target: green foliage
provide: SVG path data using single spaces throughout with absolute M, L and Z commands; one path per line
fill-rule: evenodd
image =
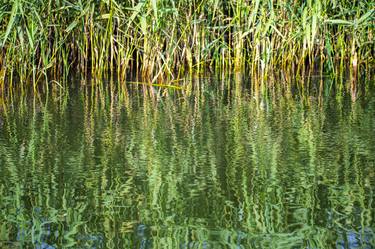
M 266 75 L 276 67 L 284 69 L 295 67 L 302 73 L 307 60 L 310 67 L 318 59 L 327 65 L 330 71 L 334 71 L 337 62 L 355 60 L 355 65 L 364 63 L 373 65 L 374 15 L 374 4 L 372 0 L 358 1 L 341 0 L 335 1 L 321 0 L 317 1 L 245 0 L 236 1 L 200 0 L 189 1 L 159 0 L 140 1 L 136 0 L 119 1 L 109 0 L 102 1 L 86 0 L 73 1 L 29 0 L 3 0 L 0 9 L 0 65 L 4 76 L 11 82 L 15 75 L 23 82 L 33 82 L 36 90 L 36 84 L 42 80 L 47 84 L 65 81 L 72 71 L 99 79 L 103 77 L 114 76 L 122 82 L 135 72 L 150 82 L 178 79 L 186 73 L 201 73 L 208 69 L 228 72 L 249 69 Z

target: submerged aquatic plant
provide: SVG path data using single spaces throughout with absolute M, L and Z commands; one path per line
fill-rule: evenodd
M 21 84 L 31 82 L 35 91 L 39 82 L 45 82 L 44 87 L 55 85 L 61 87 L 71 72 L 77 72 L 81 75 L 99 78 L 114 76 L 122 83 L 135 73 L 150 82 L 174 80 L 187 73 L 200 73 L 208 69 L 228 71 L 248 69 L 253 73 L 269 74 L 276 67 L 303 73 L 306 67 L 314 68 L 314 61 L 318 61 L 332 72 L 337 67 L 344 68 L 349 60 L 354 67 L 361 63 L 371 69 L 374 61 L 373 47 L 374 25 L 374 2 L 370 0 L 360 1 L 339 0 L 335 1 L 321 0 L 316 1 L 248 0 L 232 0 L 228 1 L 208 0 L 151 0 L 143 1 L 131 0 L 123 1 L 107 0 L 103 1 L 85 0 L 73 1 L 29 0 L 3 0 L 0 9 L 0 81 L 13 83 L 16 77 Z

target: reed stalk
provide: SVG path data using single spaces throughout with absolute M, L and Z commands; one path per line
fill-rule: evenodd
M 216 70 L 227 72 L 250 70 L 261 75 L 266 75 L 280 67 L 287 71 L 291 68 L 302 75 L 308 68 L 313 68 L 316 61 L 322 61 L 325 71 L 335 73 L 335 68 L 342 68 L 349 66 L 371 68 L 374 64 L 373 44 L 375 11 L 373 1 L 325 0 L 290 1 L 274 0 L 232 0 L 226 1 L 210 0 L 176 1 L 172 0 L 122 1 L 108 0 L 104 1 L 84 0 L 77 1 L 25 0 L 5 0 L 0 8 L 0 74 L 2 82 L 9 82 L 17 79 L 18 84 L 31 84 L 36 92 L 41 83 L 49 86 L 54 81 L 66 81 L 70 75 L 79 73 L 83 77 L 105 78 L 115 74 L 122 83 L 136 73 L 146 80 L 154 83 L 158 81 L 175 80 L 188 73 L 200 73 Z

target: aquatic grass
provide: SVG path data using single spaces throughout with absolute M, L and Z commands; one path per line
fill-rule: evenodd
M 370 68 L 374 63 L 373 45 L 374 15 L 374 1 L 354 1 L 342 0 L 333 2 L 325 0 L 307 1 L 255 0 L 223 1 L 213 0 L 175 1 L 171 0 L 127 1 L 108 0 L 104 1 L 82 0 L 77 1 L 17 0 L 6 0 L 0 8 L 0 65 L 2 84 L 6 81 L 10 87 L 16 78 L 20 79 L 18 84 L 31 84 L 35 92 L 44 83 L 46 89 L 56 81 L 65 88 L 71 74 L 100 79 L 116 76 L 121 84 L 137 75 L 144 81 L 155 83 L 159 81 L 165 82 L 178 79 L 188 74 L 200 74 L 210 71 L 228 72 L 249 70 L 253 73 L 266 77 L 281 68 L 301 74 L 314 67 L 316 61 L 323 63 L 322 70 L 334 73 L 342 71 L 346 66 Z

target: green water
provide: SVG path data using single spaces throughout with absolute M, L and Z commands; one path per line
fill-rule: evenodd
M 102 92 L 71 93 L 67 99 L 43 96 L 15 101 L 2 107 L 0 117 L 0 248 L 168 248 L 179 249 L 202 248 L 206 249 L 227 248 L 375 248 L 375 97 L 367 91 L 361 91 L 354 103 L 349 93 L 323 92 L 320 97 L 314 93 L 299 96 L 295 90 L 270 92 L 267 98 L 255 95 L 245 89 L 230 88 L 220 84 L 217 88 L 201 85 L 192 94 L 160 92 L 155 88 L 154 97 L 145 98 L 140 89 L 126 96 Z

